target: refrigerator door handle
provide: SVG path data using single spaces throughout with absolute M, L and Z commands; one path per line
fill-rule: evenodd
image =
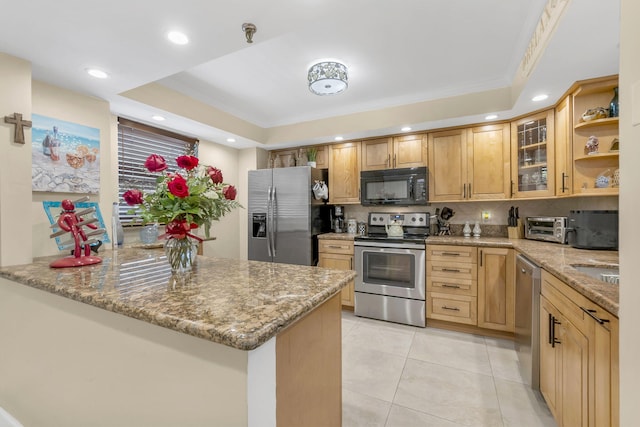
M 272 216 L 271 212 L 272 198 L 272 188 L 273 187 L 269 186 L 267 192 L 267 216 L 266 221 L 267 231 L 266 235 L 267 239 L 267 243 L 268 255 L 270 258 L 273 257 L 271 246 L 271 230 L 272 226 L 271 222 L 272 222 L 271 218 Z
M 271 198 L 271 211 L 272 215 L 271 238 L 271 246 L 272 256 L 276 258 L 276 245 L 277 223 L 277 214 L 278 216 L 277 207 L 277 198 L 276 189 L 275 185 L 272 189 Z

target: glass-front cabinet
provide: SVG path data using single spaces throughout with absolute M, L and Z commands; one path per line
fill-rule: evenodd
M 554 147 L 554 113 L 552 109 L 519 120 L 511 123 L 512 141 L 512 197 L 519 198 L 549 197 L 555 194 Z

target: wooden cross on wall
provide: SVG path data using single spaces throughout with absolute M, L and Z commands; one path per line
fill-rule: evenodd
M 25 143 L 24 134 L 24 127 L 31 128 L 32 122 L 28 120 L 22 120 L 22 113 L 14 113 L 13 116 L 5 116 L 4 119 L 5 123 L 15 124 L 14 137 L 14 142 L 23 144 Z

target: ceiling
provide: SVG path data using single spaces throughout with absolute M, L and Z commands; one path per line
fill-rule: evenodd
M 618 73 L 619 0 L 572 0 L 544 52 L 523 84 L 515 84 L 516 73 L 547 0 L 395 0 L 305 0 L 181 1 L 157 0 L 153 2 L 114 0 L 100 3 L 77 0 L 34 0 L 14 3 L 0 15 L 0 51 L 31 61 L 34 79 L 110 101 L 112 113 L 237 148 L 260 146 L 271 148 L 331 141 L 338 133 L 347 139 L 397 133 L 403 125 L 418 130 L 484 121 L 485 114 L 497 113 L 502 120 L 555 103 L 575 80 Z M 317 59 L 338 59 L 349 68 L 349 87 L 344 93 L 330 96 L 316 96 L 307 89 L 307 70 Z M 191 42 L 185 46 L 172 45 L 165 34 L 174 28 L 187 34 Z M 245 21 L 257 25 L 254 43 L 248 45 L 241 27 Z M 85 74 L 88 67 L 102 68 L 110 77 L 99 80 Z M 459 107 L 435 112 L 439 101 L 450 99 Z M 538 92 L 549 93 L 549 100 L 535 105 L 529 99 Z M 408 112 L 406 124 L 397 115 L 399 106 Z M 491 93 L 509 93 L 508 99 L 492 98 Z M 167 120 L 155 123 L 150 117 L 159 113 Z M 475 108 L 464 108 L 473 97 Z M 477 102 L 478 93 L 485 95 L 485 101 Z

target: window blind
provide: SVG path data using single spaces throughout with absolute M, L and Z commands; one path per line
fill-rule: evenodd
M 198 140 L 125 119 L 119 117 L 118 122 L 118 190 L 119 212 L 120 218 L 123 225 L 135 225 L 140 224 L 140 219 L 134 214 L 127 213 L 132 207 L 126 204 L 122 197 L 127 190 L 138 189 L 145 193 L 155 190 L 158 173 L 150 173 L 144 165 L 145 161 L 150 154 L 158 154 L 165 158 L 168 167 L 167 171 L 174 172 L 178 169 L 175 160 L 178 156 L 187 154 L 197 156 Z M 137 218 L 137 223 L 133 220 Z

